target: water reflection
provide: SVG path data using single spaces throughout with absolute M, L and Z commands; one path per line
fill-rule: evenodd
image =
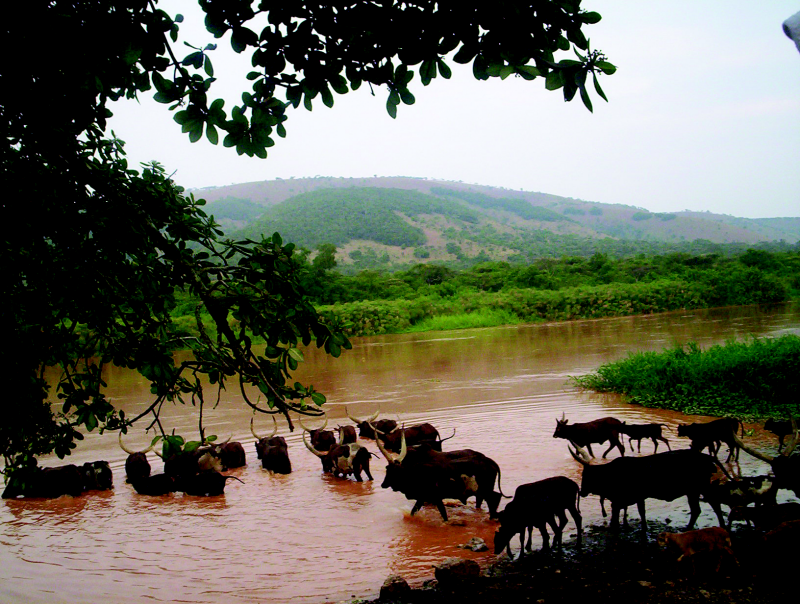
M 137 496 L 124 481 L 124 456 L 113 435 L 89 434 L 71 461 L 109 460 L 115 473 L 115 491 L 52 500 L 2 501 L 0 513 L 0 602 L 218 602 L 283 602 L 312 604 L 375 595 L 385 576 L 398 572 L 417 584 L 432 576 L 431 565 L 448 556 L 465 556 L 488 564 L 494 554 L 467 551 L 457 547 L 476 535 L 491 545 L 497 524 L 473 505 L 449 507 L 450 523 L 444 524 L 434 507 L 410 517 L 411 503 L 399 493 L 380 488 L 386 464 L 382 457 L 370 461 L 374 482 L 343 481 L 322 475 L 319 460 L 305 449 L 297 432 L 290 433 L 281 419 L 278 434 L 286 436 L 294 473 L 285 476 L 268 474 L 256 459 L 247 409 L 231 390 L 217 408 L 204 411 L 204 424 L 224 438 L 231 434 L 245 445 L 249 465 L 232 473 L 245 482 L 229 481 L 224 497 L 202 498 L 177 494 L 164 497 Z M 610 415 L 632 423 L 663 422 L 674 449 L 687 446 L 674 434 L 678 423 L 690 420 L 680 414 L 625 405 L 617 396 L 577 392 L 568 384 L 567 376 L 582 374 L 632 351 L 655 350 L 693 340 L 704 346 L 738 337 L 800 333 L 800 310 L 790 307 L 748 307 L 580 322 L 360 339 L 340 359 L 332 360 L 313 348 L 306 351 L 299 379 L 328 394 L 331 423 L 349 423 L 343 407 L 358 416 L 370 415 L 379 403 L 384 414 L 412 424 L 429 420 L 446 436 L 456 432 L 447 449 L 471 448 L 485 453 L 500 463 L 502 491 L 510 495 L 519 484 L 561 474 L 579 482 L 581 470 L 568 454 L 564 441 L 552 438 L 556 421 L 564 412 L 573 423 Z M 110 397 L 130 415 L 147 407 L 150 387 L 137 375 L 113 367 L 106 370 Z M 163 419 L 180 433 L 193 434 L 197 425 L 196 408 L 175 407 Z M 647 517 L 683 519 L 688 505 L 681 499 L 671 503 L 648 501 Z M 596 497 L 581 502 L 586 525 L 603 522 Z M 743 454 L 741 464 L 744 474 L 764 473 L 765 466 Z M 146 448 L 151 437 L 133 433 L 125 438 L 130 449 Z M 702 506 L 701 527 L 716 523 L 707 505 Z M 775 447 L 772 436 L 757 432 L 758 442 Z M 161 462 L 151 457 L 154 472 L 161 471 Z M 378 454 L 372 440 L 360 442 Z M 643 452 L 650 453 L 653 444 L 642 442 Z

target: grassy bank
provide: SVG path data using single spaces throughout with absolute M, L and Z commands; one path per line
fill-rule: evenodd
M 602 392 L 613 392 L 623 394 L 629 402 L 649 407 L 673 409 L 689 414 L 733 416 L 745 419 L 777 418 L 800 415 L 800 336 L 786 335 L 777 338 L 752 339 L 745 341 L 732 341 L 703 350 L 694 342 L 659 352 L 632 353 L 624 360 L 603 365 L 594 373 L 571 378 L 578 387 Z

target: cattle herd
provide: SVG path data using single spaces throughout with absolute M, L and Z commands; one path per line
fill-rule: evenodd
M 693 560 L 700 553 L 714 552 L 718 560 L 732 556 L 728 531 L 734 521 L 744 521 L 765 532 L 797 535 L 800 528 L 800 503 L 777 504 L 778 489 L 788 489 L 800 498 L 800 455 L 791 455 L 799 442 L 796 422 L 767 421 L 765 428 L 780 437 L 777 455 L 770 456 L 743 443 L 743 425 L 733 418 L 677 426 L 677 436 L 689 438 L 689 448 L 673 450 L 661 431 L 667 425 L 656 423 L 634 425 L 609 417 L 583 423 L 570 423 L 564 416 L 556 421 L 555 438 L 567 440 L 569 453 L 583 468 L 580 486 L 567 477 L 556 476 L 518 486 L 512 498 L 502 493 L 500 468 L 494 460 L 473 449 L 442 451 L 444 440 L 437 429 L 429 423 L 406 427 L 387 419 L 378 419 L 379 410 L 368 419 L 349 418 L 357 424 L 326 431 L 327 419 L 319 429 L 309 429 L 301 422 L 305 447 L 321 460 L 323 472 L 344 479 L 371 480 L 370 459 L 377 456 L 358 440 L 372 439 L 387 463 L 382 487 L 397 491 L 413 502 L 412 515 L 428 504 L 436 507 L 445 522 L 448 518 L 444 500 L 457 500 L 464 504 L 474 495 L 479 510 L 485 500 L 491 517 L 500 521 L 494 540 L 494 553 L 511 552 L 511 539 L 519 534 L 520 554 L 530 549 L 534 528 L 541 532 L 544 550 L 550 549 L 549 525 L 553 533 L 553 546 L 560 547 L 568 512 L 577 528 L 577 544 L 581 543 L 582 523 L 579 501 L 591 494 L 599 496 L 604 517 L 606 499 L 611 504 L 611 530 L 620 528 L 620 512 L 627 527 L 627 507 L 637 505 L 642 536 L 646 535 L 646 499 L 671 501 L 686 496 L 691 516 L 685 533 L 663 533 L 658 542 L 676 550 L 680 560 Z M 125 464 L 126 480 L 137 493 L 155 497 L 178 491 L 197 496 L 223 495 L 227 480 L 239 478 L 221 473 L 247 464 L 244 447 L 239 442 L 205 443 L 195 449 L 164 458 L 152 447 L 136 452 L 125 447 L 120 433 L 119 445 L 129 454 Z M 113 489 L 111 469 L 106 461 L 47 468 L 35 468 L 9 484 L 3 493 L 3 498 L 77 496 L 87 491 Z M 265 470 L 275 474 L 290 474 L 292 470 L 286 439 L 277 435 L 278 427 L 274 417 L 272 433 L 260 437 L 250 420 L 257 456 Z M 740 448 L 771 465 L 769 476 L 734 477 L 717 457 L 723 443 L 729 447 L 726 462 L 737 459 Z M 700 501 L 712 506 L 721 528 L 692 530 L 700 513 Z M 602 457 L 616 449 L 620 455 L 609 461 L 597 461 L 591 446 L 609 444 Z M 147 455 L 151 450 L 163 460 L 163 473 L 152 474 Z M 641 440 L 653 442 L 653 454 L 641 456 Z M 626 456 L 625 435 L 632 452 L 636 440 L 638 456 Z M 499 511 L 502 497 L 513 499 Z M 659 442 L 668 449 L 658 454 Z M 722 507 L 729 507 L 727 522 Z

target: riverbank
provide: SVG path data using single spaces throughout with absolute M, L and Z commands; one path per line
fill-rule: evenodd
M 460 580 L 454 585 L 439 585 L 432 581 L 398 599 L 382 598 L 356 601 L 365 604 L 439 604 L 444 600 L 465 604 L 493 602 L 507 602 L 621 604 L 647 602 L 651 604 L 699 603 L 708 604 L 771 604 L 796 598 L 795 576 L 790 569 L 794 564 L 794 556 L 788 551 L 766 551 L 762 535 L 742 525 L 734 530 L 731 537 L 738 564 L 726 563 L 718 573 L 700 566 L 695 575 L 690 565 L 676 563 L 676 556 L 657 546 L 657 535 L 663 531 L 678 532 L 682 530 L 660 522 L 649 521 L 646 540 L 639 539 L 638 518 L 633 517 L 631 529 L 614 535 L 606 526 L 591 526 L 584 530 L 584 542 L 580 548 L 573 540 L 565 542 L 562 554 L 535 552 L 512 562 L 504 554 L 478 577 Z

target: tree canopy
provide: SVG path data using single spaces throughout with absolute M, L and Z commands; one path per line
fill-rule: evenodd
M 134 170 L 126 161 L 123 143 L 106 133 L 110 102 L 152 91 L 156 100 L 167 105 L 192 142 L 205 138 L 247 155 L 265 157 L 276 136 L 283 137 L 291 108 L 334 105 L 334 96 L 365 85 L 387 88 L 387 112 L 395 118 L 399 105 L 416 101 L 410 89 L 416 77 L 424 86 L 452 74 L 448 62 L 471 64 L 476 79 L 517 77 L 544 81 L 547 90 L 562 90 L 566 101 L 579 96 L 591 111 L 588 79 L 603 99 L 597 76 L 615 69 L 600 52 L 590 48 L 583 27 L 598 22 L 601 15 L 581 9 L 579 0 L 498 1 L 490 4 L 419 0 L 336 1 L 322 4 L 303 0 L 199 0 L 208 32 L 227 41 L 236 53 L 248 53 L 252 66 L 239 104 L 228 111 L 214 89 L 213 44 L 193 46 L 185 57 L 177 44 L 182 17 L 159 10 L 156 0 L 34 0 L 16 5 L 14 17 L 4 20 L 0 66 L 0 123 L 4 136 L 0 162 L 6 194 L 3 204 L 4 242 L 3 366 L 12 377 L 0 424 L 0 444 L 7 474 L 36 464 L 36 456 L 54 452 L 63 458 L 82 437 L 82 430 L 125 429 L 144 418 L 170 449 L 189 445 L 160 421 L 161 406 L 174 402 L 205 403 L 204 379 L 220 390 L 228 380 L 238 385 L 254 411 L 281 413 L 318 414 L 325 395 L 289 378 L 303 356 L 297 346 L 315 344 L 335 356 L 350 346 L 336 317 L 317 313 L 301 285 L 306 264 L 278 234 L 255 241 L 224 241 L 215 222 L 201 210 L 204 202 L 186 194 L 156 162 Z M 139 417 L 126 417 L 105 397 L 102 367 L 108 363 L 135 369 L 151 382 L 152 402 Z M 183 338 L 174 327 L 170 315 L 178 291 L 195 296 L 214 322 L 212 331 L 197 314 L 199 338 Z M 175 365 L 171 350 L 191 347 L 194 359 Z M 59 367 L 62 376 L 54 386 L 45 381 L 45 367 Z M 571 51 L 570 58 L 555 57 L 559 51 Z M 260 337 L 267 345 L 252 345 Z

